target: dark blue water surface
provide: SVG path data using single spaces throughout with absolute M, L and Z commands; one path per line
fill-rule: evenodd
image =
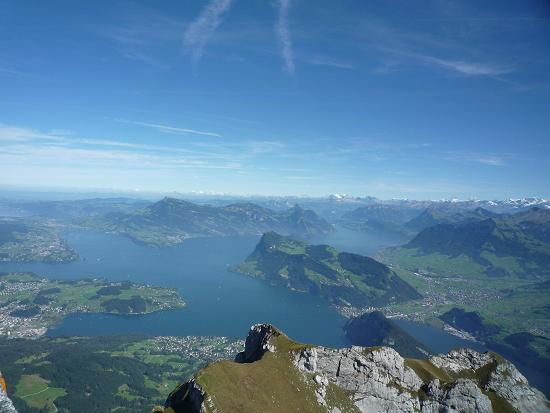
M 25 263 L 0 263 L 0 271 L 31 271 L 45 277 L 59 279 L 72 279 L 88 277 L 103 277 L 113 281 L 122 280 L 153 284 L 178 289 L 187 304 L 186 308 L 140 316 L 128 316 L 97 314 L 73 314 L 68 316 L 56 327 L 48 331 L 49 336 L 64 336 L 71 335 L 88 336 L 119 333 L 141 333 L 155 335 L 212 335 L 235 337 L 245 337 L 251 324 L 267 321 L 279 327 L 295 340 L 333 347 L 349 346 L 343 334 L 344 318 L 323 299 L 306 294 L 293 292 L 283 288 L 276 288 L 262 281 L 228 271 L 228 267 L 242 262 L 253 249 L 260 237 L 248 236 L 190 239 L 175 247 L 157 249 L 137 244 L 124 236 L 84 231 L 72 231 L 65 234 L 68 244 L 79 253 L 82 260 L 61 264 Z M 484 351 L 481 345 L 460 339 L 434 327 L 401 320 L 397 320 L 400 326 L 436 352 L 446 352 L 454 348 L 467 346 Z M 366 235 L 341 229 L 328 237 L 315 241 L 330 244 L 339 249 L 371 255 L 380 245 L 379 240 L 370 240 Z M 536 385 L 547 390 L 548 379 L 518 364 L 521 371 Z

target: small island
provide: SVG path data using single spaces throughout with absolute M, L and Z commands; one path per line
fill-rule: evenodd
M 38 337 L 44 335 L 49 328 L 57 324 L 62 318 L 71 313 L 82 312 L 89 312 L 119 314 L 144 314 L 183 307 L 185 303 L 176 290 L 129 282 L 109 282 L 103 279 L 61 280 L 49 280 L 32 273 L 0 273 L 0 335 L 15 337 Z

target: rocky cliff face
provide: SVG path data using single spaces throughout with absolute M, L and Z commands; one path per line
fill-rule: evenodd
M 0 386 L 0 412 L 3 413 L 17 413 L 17 411 L 14 406 L 12 402 L 8 397 L 4 391 L 3 387 Z
M 154 411 L 167 413 L 194 412 L 276 412 L 287 411 L 343 413 L 348 412 L 421 412 L 431 413 L 450 412 L 478 413 L 523 412 L 550 412 L 550 404 L 543 394 L 529 385 L 526 379 L 511 363 L 492 353 L 479 353 L 465 348 L 425 360 L 405 359 L 390 347 L 356 347 L 336 349 L 304 345 L 294 342 L 271 325 L 259 324 L 251 328 L 244 352 L 238 355 L 235 362 L 226 361 L 215 363 L 197 373 L 193 379 L 177 388 L 167 399 L 165 407 Z

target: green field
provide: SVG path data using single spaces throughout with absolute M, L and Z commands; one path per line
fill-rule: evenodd
M 53 403 L 57 398 L 66 395 L 65 389 L 61 388 L 50 387 L 50 382 L 35 374 L 30 375 L 23 375 L 17 384 L 15 396 L 20 399 L 24 400 L 28 406 L 47 411 L 57 411 L 57 409 Z

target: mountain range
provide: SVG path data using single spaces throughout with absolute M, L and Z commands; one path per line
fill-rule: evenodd
M 422 297 L 418 292 L 385 265 L 369 257 L 339 251 L 327 245 L 308 245 L 300 241 L 271 232 L 264 234 L 254 250 L 243 264 L 234 268 L 235 271 L 266 280 L 272 284 L 286 287 L 290 289 L 319 295 L 336 304 L 357 306 L 374 305 L 382 305 L 392 302 L 401 302 Z
M 447 256 L 466 256 L 485 268 L 485 273 L 494 276 L 550 276 L 550 209 L 534 207 L 526 211 L 510 214 L 497 215 L 483 209 L 479 209 L 463 214 L 458 221 L 446 218 L 440 223 L 427 227 L 423 230 L 404 246 L 405 249 L 416 249 L 419 254 L 427 255 L 437 253 Z
M 490 218 L 495 218 L 499 216 L 499 214 L 480 207 L 473 209 L 458 209 L 448 206 L 443 208 L 432 207 L 428 208 L 418 215 L 403 225 L 409 230 L 417 233 L 427 228 L 440 224 L 452 224 L 468 222 L 474 222 Z
M 165 198 L 145 208 L 129 212 L 114 212 L 106 214 L 101 218 L 83 222 L 84 225 L 93 226 L 105 230 L 124 234 L 139 242 L 152 245 L 171 245 L 176 244 L 188 238 L 199 237 L 258 234 L 268 231 L 275 230 L 285 234 L 301 237 L 315 236 L 332 232 L 333 228 L 329 223 L 310 210 L 306 210 L 296 205 L 291 208 L 281 211 L 276 211 L 250 203 L 237 203 L 224 206 L 216 206 L 197 204 L 173 198 Z

